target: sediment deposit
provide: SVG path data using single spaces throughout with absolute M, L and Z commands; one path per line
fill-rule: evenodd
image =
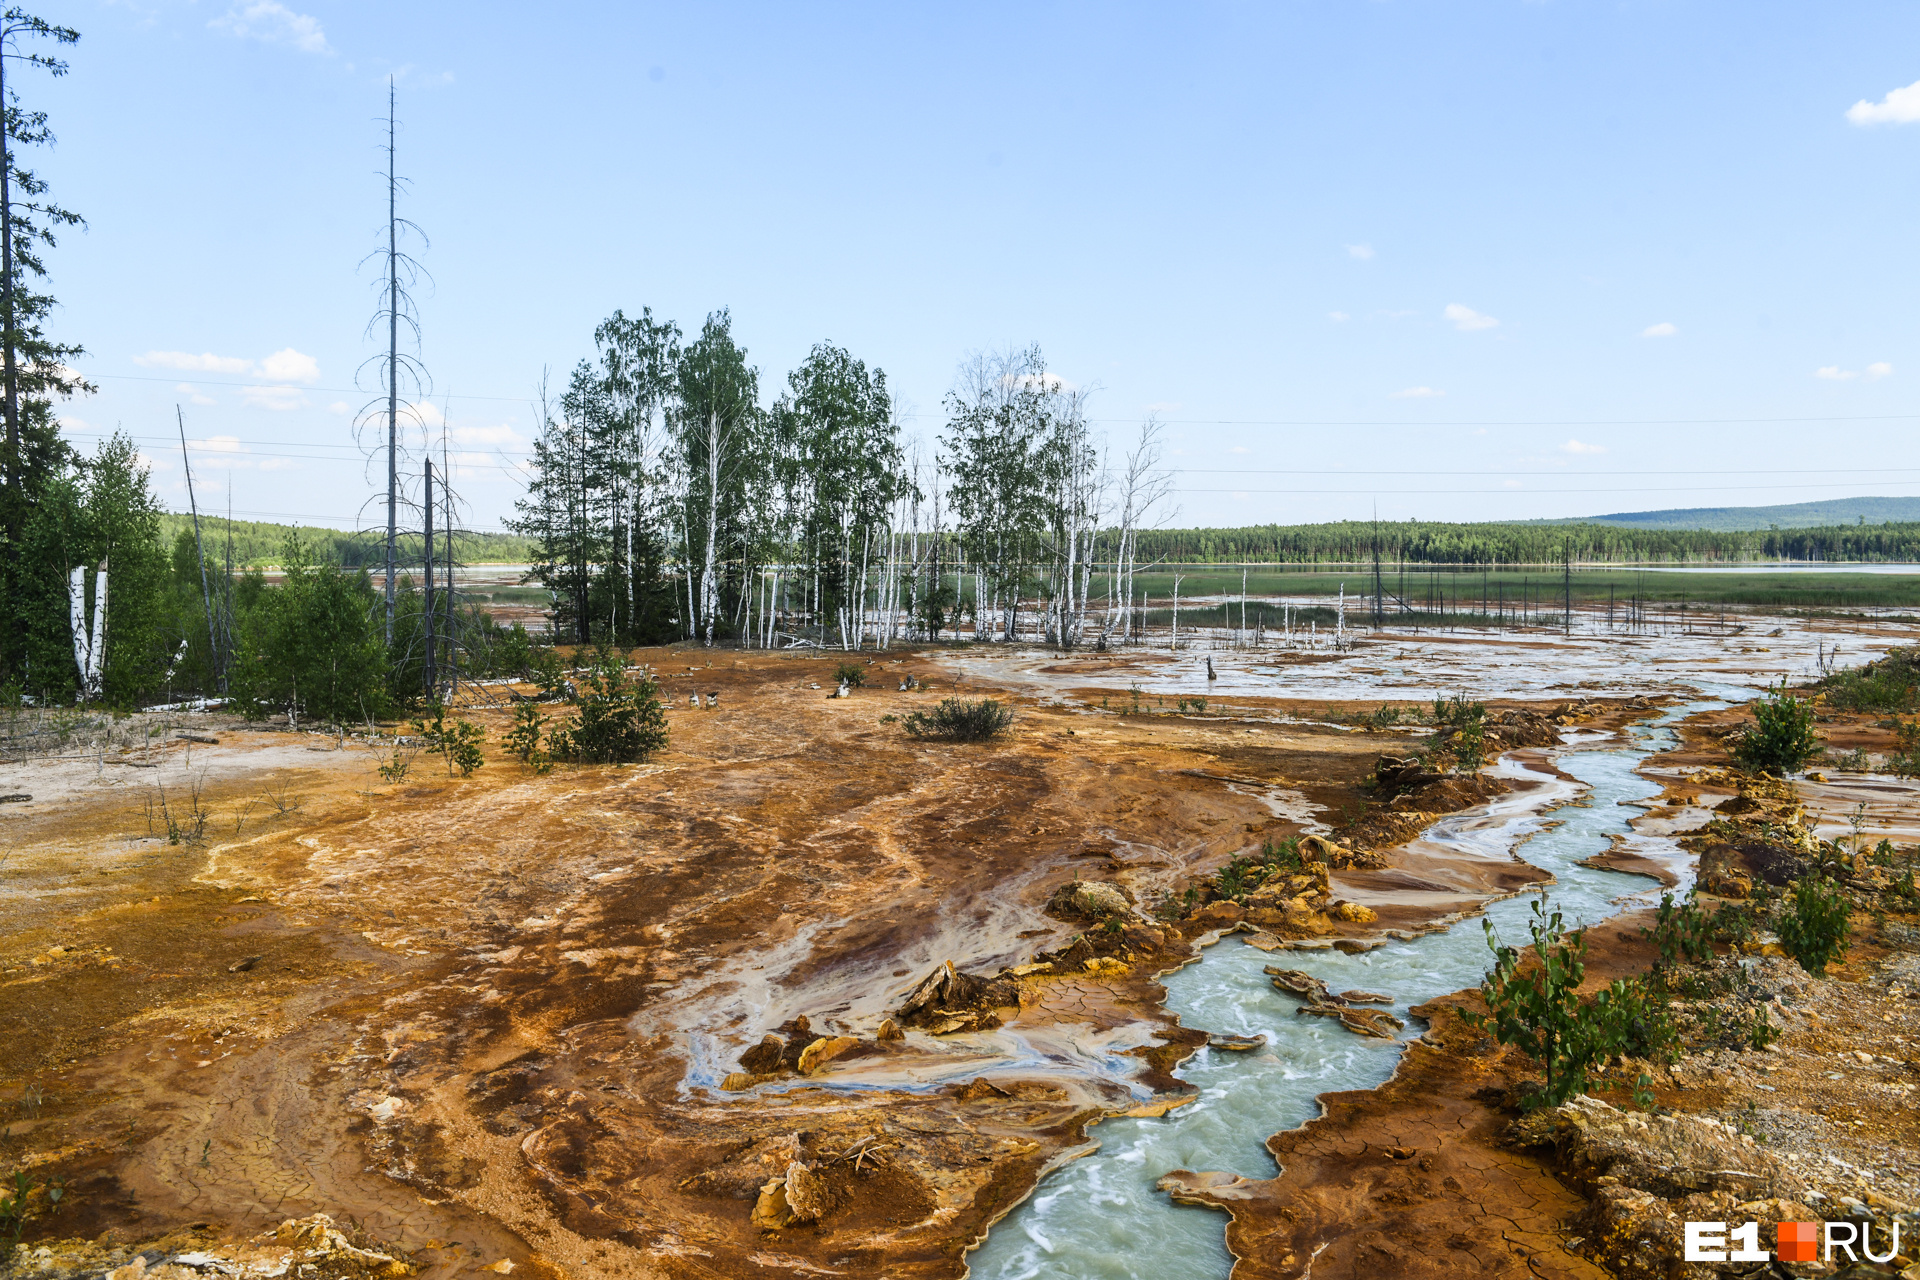
M 1476 780 L 1402 769 L 1418 731 L 1361 723 L 1393 698 L 1214 694 L 1205 711 L 1116 712 L 1145 669 L 1170 682 L 1186 657 L 904 654 L 877 658 L 867 687 L 830 699 L 821 658 L 642 650 L 672 705 L 672 746 L 645 764 L 531 772 L 497 754 L 472 778 L 449 777 L 428 754 L 391 782 L 392 743 L 195 717 L 196 742 L 7 766 L 0 790 L 34 797 L 0 809 L 8 849 L 0 1017 L 16 1049 L 0 1069 L 9 1158 L 42 1188 L 16 1273 L 71 1276 L 204 1254 L 265 1275 L 301 1249 L 332 1273 L 453 1275 L 482 1268 L 580 1276 L 961 1275 L 968 1251 L 1052 1170 L 1088 1151 L 1106 1115 L 1178 1115 L 1194 1094 L 1178 1070 L 1216 1028 L 1179 1026 L 1156 979 L 1214 946 L 1262 945 L 1284 975 L 1289 951 L 1413 936 L 1543 880 L 1524 860 L 1424 841 L 1436 821 L 1486 831 L 1575 796 L 1552 753 L 1568 740 L 1598 742 L 1671 701 L 1668 688 L 1581 689 L 1547 702 L 1495 701 L 1489 719 L 1504 757 Z M 1478 1268 L 1552 1254 L 1581 1275 L 1605 1261 L 1568 1243 L 1594 1198 L 1570 1173 L 1558 1130 L 1517 1141 L 1501 1093 L 1523 1070 L 1436 1009 L 1387 1087 L 1330 1101 L 1327 1118 L 1271 1140 L 1285 1174 L 1258 1191 L 1200 1179 L 1172 1193 L 1232 1210 L 1237 1275 L 1297 1275 L 1324 1248 L 1359 1266 L 1406 1243 L 1340 1241 L 1314 1225 L 1391 1204 L 1407 1230 L 1447 1217 Z M 1652 768 L 1668 788 L 1634 830 L 1688 836 L 1747 794 L 1704 728 Z M 896 718 L 956 692 L 1013 699 L 1019 714 L 1010 737 L 977 745 L 914 741 Z M 1308 856 L 1298 880 L 1240 904 L 1197 893 L 1228 860 L 1292 836 Z M 1396 1033 L 1368 991 L 1312 991 L 1328 1023 Z M 1794 799 L 1823 833 L 1870 781 L 1840 778 Z M 207 815 L 199 835 L 173 844 L 151 818 L 157 788 Z M 1891 929 L 1825 982 L 1876 983 L 1905 936 Z M 1896 841 L 1918 817 L 1898 788 L 1874 793 Z M 1659 1085 L 1669 1105 L 1699 1110 L 1709 1098 L 1684 1070 Z M 1629 843 L 1610 852 L 1622 869 L 1692 875 Z M 1252 1038 L 1214 1037 L 1219 1052 L 1262 1052 Z M 498 743 L 506 711 L 471 707 Z M 1611 965 L 1636 962 L 1624 924 Z M 1804 1027 L 1783 1016 L 1788 1064 Z M 1827 988 L 1798 983 L 1813 1011 Z

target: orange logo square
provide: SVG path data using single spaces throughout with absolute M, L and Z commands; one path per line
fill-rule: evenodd
M 1808 1222 L 1781 1222 L 1777 1229 L 1777 1257 L 1779 1261 L 1794 1262 L 1808 1262 L 1816 1260 L 1817 1242 L 1819 1224 Z

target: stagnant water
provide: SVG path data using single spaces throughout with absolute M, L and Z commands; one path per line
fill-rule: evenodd
M 1325 979 L 1335 992 L 1355 988 L 1391 994 L 1412 1038 L 1422 1029 L 1407 1007 L 1478 983 L 1491 958 L 1480 923 L 1470 919 L 1447 931 L 1351 957 L 1334 951 L 1262 953 L 1229 936 L 1202 961 L 1167 977 L 1168 1005 L 1188 1025 L 1222 1033 L 1265 1034 L 1267 1046 L 1251 1054 L 1203 1049 L 1178 1072 L 1200 1090 L 1200 1099 L 1159 1119 L 1109 1119 L 1092 1131 L 1102 1149 L 1054 1174 L 1000 1224 L 970 1260 L 972 1276 L 1003 1280 L 1227 1276 L 1232 1261 L 1224 1242 L 1225 1216 L 1215 1211 L 1175 1205 L 1154 1183 L 1171 1170 L 1224 1171 L 1259 1178 L 1274 1177 L 1276 1165 L 1262 1144 L 1270 1134 L 1300 1125 L 1318 1114 L 1317 1094 L 1375 1087 L 1391 1076 L 1404 1043 L 1361 1038 L 1322 1018 L 1295 1016 L 1300 1000 L 1273 987 L 1264 966 L 1299 968 Z M 1631 729 L 1629 743 L 1612 749 L 1570 750 L 1557 763 L 1586 786 L 1561 807 L 1494 826 L 1443 818 L 1427 838 L 1473 844 L 1481 852 L 1503 853 L 1526 836 L 1523 857 L 1556 877 L 1546 894 L 1570 924 L 1591 923 L 1658 897 L 1649 879 L 1582 867 L 1578 861 L 1603 850 L 1639 810 L 1619 803 L 1647 798 L 1660 790 L 1633 771 L 1645 756 L 1673 744 L 1668 722 L 1727 703 L 1703 699 Z M 1506 941 L 1523 942 L 1537 893 L 1490 904 L 1486 914 Z M 1752 691 L 1727 688 L 1713 691 L 1744 700 Z M 1641 836 L 1634 844 L 1645 851 L 1661 842 Z

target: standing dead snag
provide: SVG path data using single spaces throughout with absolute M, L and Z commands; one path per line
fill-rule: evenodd
M 86 625 L 85 565 L 72 568 L 69 580 L 70 619 L 74 652 L 83 697 L 90 700 L 99 695 L 104 652 L 107 610 L 108 560 L 102 559 L 95 573 L 94 615 L 91 632 Z

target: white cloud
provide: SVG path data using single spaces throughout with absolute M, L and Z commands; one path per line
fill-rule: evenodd
M 1484 330 L 1497 327 L 1500 323 L 1497 319 L 1456 303 L 1446 305 L 1443 313 L 1446 319 L 1452 322 L 1457 330 L 1465 332 Z
M 1230 448 L 1230 452 L 1234 454 L 1247 454 L 1251 450 L 1244 446 L 1234 446 Z
M 82 432 L 94 430 L 91 424 L 76 416 L 64 415 L 58 419 L 59 430 L 65 431 Z
M 217 356 L 211 353 L 196 355 L 184 352 L 166 351 L 153 351 L 133 358 L 135 363 L 143 367 L 172 369 L 186 371 L 232 374 L 243 374 L 252 370 L 252 362 L 242 358 Z
M 1350 257 L 1363 261 L 1372 259 L 1375 255 L 1374 249 L 1367 243 L 1345 245 L 1346 250 Z
M 237 37 L 255 39 L 265 43 L 287 45 L 308 53 L 327 54 L 332 52 L 317 19 L 294 12 L 276 0 L 255 0 L 250 4 L 238 5 L 208 24 L 212 29 L 228 31 Z
M 1332 311 L 1328 313 L 1328 318 L 1336 323 L 1346 322 L 1350 318 L 1349 314 L 1341 311 Z
M 247 406 L 277 411 L 286 411 L 306 407 L 309 402 L 299 388 L 284 386 L 248 387 L 243 390 L 243 399 Z
M 1870 381 L 1892 375 L 1893 369 L 1889 362 L 1876 362 L 1868 365 L 1865 371 L 1865 375 Z
M 205 406 L 217 403 L 216 399 L 202 393 L 192 384 L 183 382 L 176 386 L 176 392 L 186 397 L 189 403 Z
M 524 442 L 511 425 L 502 424 L 497 426 L 461 426 L 451 428 L 449 434 L 454 443 L 468 445 L 482 445 L 505 446 Z
M 1878 104 L 1861 99 L 1845 112 L 1847 120 L 1858 127 L 1887 123 L 1902 124 L 1920 121 L 1920 80 L 1911 85 L 1889 91 Z
M 1414 386 L 1392 393 L 1390 398 L 1403 398 L 1407 399 L 1420 398 L 1434 398 L 1443 397 L 1446 393 L 1442 390 L 1436 389 L 1426 386 Z
M 1183 402 L 1151 402 L 1143 406 L 1143 411 L 1151 413 L 1158 412 L 1172 412 L 1177 411 L 1183 407 Z
M 328 407 L 329 412 L 336 414 L 347 414 L 351 412 L 351 407 L 347 402 L 341 401 L 337 401 L 330 404 Z
M 1563 452 L 1579 455 L 1595 455 L 1607 452 L 1604 446 L 1582 442 L 1576 439 L 1570 439 L 1560 447 Z
M 258 368 L 260 375 L 275 382 L 289 382 L 311 384 L 319 381 L 320 373 L 316 359 L 289 347 L 272 354 L 259 361 Z
M 234 454 L 249 452 L 238 439 L 232 436 L 217 436 L 204 439 L 188 441 L 190 448 L 211 452 Z
M 1678 331 L 1676 326 L 1669 322 L 1661 322 L 1649 326 L 1642 330 L 1641 336 L 1650 338 L 1675 336 Z
M 1049 392 L 1070 392 L 1078 388 L 1053 372 L 1039 374 L 1023 374 L 1009 379 L 1009 385 L 1025 390 L 1041 390 Z
M 1857 371 L 1845 370 L 1836 365 L 1820 367 L 1815 372 L 1814 376 L 1821 379 L 1832 380 L 1850 380 L 1859 376 Z

